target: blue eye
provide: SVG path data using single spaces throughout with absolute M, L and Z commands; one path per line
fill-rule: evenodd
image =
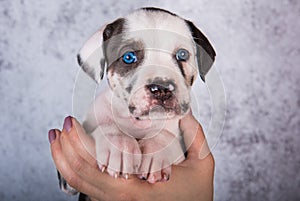
M 135 63 L 137 61 L 137 57 L 135 53 L 136 52 L 126 52 L 122 57 L 124 63 L 129 64 Z
M 185 49 L 179 49 L 176 53 L 176 59 L 179 61 L 187 61 L 189 58 L 189 52 Z

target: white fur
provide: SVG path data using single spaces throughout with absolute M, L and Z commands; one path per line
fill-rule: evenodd
M 104 55 L 102 50 L 103 38 L 103 32 L 106 26 L 107 25 L 104 25 L 96 32 L 85 42 L 84 46 L 80 49 L 79 54 L 84 64 L 92 68 L 94 77 L 92 78 L 99 84 L 101 81 L 101 77 L 104 69 L 103 68 L 100 64 L 100 62 L 99 58 L 104 58 Z

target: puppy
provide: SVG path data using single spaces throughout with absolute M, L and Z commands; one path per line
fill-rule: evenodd
M 179 120 L 190 111 L 190 90 L 198 74 L 204 82 L 205 76 L 211 67 L 215 59 L 215 52 L 209 41 L 193 23 L 178 16 L 168 11 L 156 8 L 142 8 L 123 18 L 118 19 L 111 23 L 105 25 L 92 36 L 84 45 L 78 55 L 78 63 L 87 74 L 99 84 L 105 76 L 109 86 L 100 93 L 92 105 L 83 124 L 86 132 L 92 135 L 95 140 L 96 148 L 96 156 L 99 167 L 102 172 L 106 171 L 113 177 L 123 177 L 127 179 L 129 174 L 136 174 L 139 178 L 144 179 L 151 183 L 168 180 L 171 173 L 171 165 L 184 161 L 185 148 L 179 127 Z M 61 188 L 70 193 L 77 192 L 67 185 L 61 177 Z

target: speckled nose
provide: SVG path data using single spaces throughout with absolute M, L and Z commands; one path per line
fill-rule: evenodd
M 170 99 L 173 95 L 175 88 L 174 84 L 170 83 L 162 83 L 158 84 L 150 84 L 146 86 L 155 99 L 162 100 L 162 101 Z

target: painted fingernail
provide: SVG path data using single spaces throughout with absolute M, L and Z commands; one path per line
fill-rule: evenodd
M 51 145 L 52 144 L 56 138 L 56 134 L 54 129 L 50 129 L 52 130 L 49 130 L 48 134 L 48 138 Z
M 65 118 L 63 126 L 66 131 L 69 132 L 71 131 L 72 125 L 72 118 L 73 117 L 69 116 Z
M 118 173 L 116 171 L 114 174 L 114 178 L 117 179 L 118 177 Z
M 128 175 L 126 172 L 124 175 L 125 180 L 126 179 L 127 180 L 129 176 Z

